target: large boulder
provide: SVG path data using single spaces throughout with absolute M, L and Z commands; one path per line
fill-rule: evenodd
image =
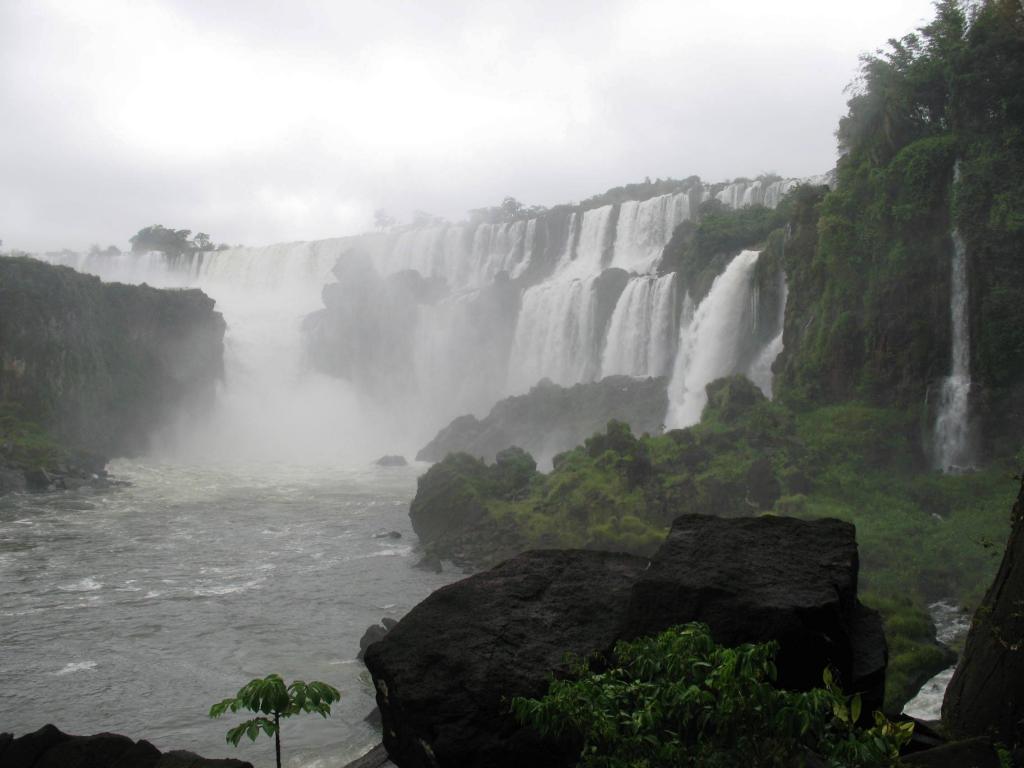
M 563 654 L 610 653 L 616 641 L 654 633 L 685 621 L 706 621 L 719 643 L 779 640 L 781 682 L 797 689 L 819 685 L 825 666 L 835 667 L 847 691 L 863 691 L 867 712 L 881 703 L 887 649 L 878 615 L 860 605 L 856 596 L 858 560 L 853 526 L 834 520 L 808 522 L 784 518 L 726 519 L 693 515 L 677 518 L 666 543 L 652 561 L 622 554 L 568 550 L 529 551 L 493 569 L 440 589 L 414 608 L 384 639 L 368 647 L 364 659 L 375 681 L 384 728 L 383 741 L 395 763 L 403 768 L 435 766 L 566 766 L 572 762 L 566 745 L 542 741 L 535 732 L 518 727 L 508 713 L 511 697 L 543 695 L 551 674 L 564 674 Z
M 821 685 L 824 667 L 832 666 L 847 689 L 863 693 L 867 712 L 882 705 L 887 651 L 880 616 L 857 601 L 858 554 L 853 525 L 834 519 L 807 521 L 787 517 L 725 518 L 702 515 L 687 515 L 676 519 L 666 540 L 633 588 L 629 618 L 630 636 L 651 635 L 675 624 L 698 620 L 709 624 L 716 642 L 727 645 L 775 640 L 781 644 L 777 662 L 780 684 L 792 689 L 807 689 Z
M 942 710 L 943 721 L 954 736 L 963 738 L 990 736 L 1006 744 L 1024 745 L 1024 482 L 1012 511 L 1012 528 L 999 570 L 975 615 L 960 662 L 947 689 Z
M 569 757 L 528 729 L 519 728 L 507 713 L 513 696 L 540 696 L 546 691 L 548 674 L 562 667 L 566 651 L 582 655 L 610 649 L 623 632 L 631 587 L 648 563 L 644 559 L 618 553 L 552 550 L 527 552 L 492 569 L 440 589 L 418 605 L 379 642 L 368 647 L 364 660 L 374 679 L 383 723 L 383 741 L 393 761 L 402 767 L 455 766 L 462 768 L 500 768 L 527 765 L 535 767 L 566 765 Z
M 208 759 L 187 751 L 171 751 L 163 754 L 146 740 L 135 742 L 127 736 L 105 733 L 88 736 L 73 736 L 64 733 L 50 723 L 34 732 L 13 739 L 10 734 L 0 734 L 0 764 L 5 768 L 252 768 L 250 763 L 234 759 Z

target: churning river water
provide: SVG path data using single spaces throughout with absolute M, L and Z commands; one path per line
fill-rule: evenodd
M 102 490 L 0 496 L 0 728 L 19 735 L 51 722 L 71 733 L 117 732 L 151 741 L 161 749 L 190 749 L 204 755 L 237 757 L 265 767 L 273 764 L 272 740 L 243 741 L 237 749 L 225 744 L 224 733 L 242 717 L 206 718 L 210 704 L 233 694 L 249 679 L 276 671 L 287 679 L 320 679 L 341 688 L 342 698 L 331 718 L 297 717 L 282 724 L 282 750 L 287 765 L 332 768 L 357 757 L 380 737 L 364 719 L 375 704 L 363 664 L 355 660 L 362 631 L 385 616 L 399 617 L 455 575 L 419 571 L 407 509 L 423 466 L 402 468 L 259 465 L 221 467 L 120 461 L 111 465 L 112 474 L 132 485 Z M 397 530 L 402 538 L 376 537 Z

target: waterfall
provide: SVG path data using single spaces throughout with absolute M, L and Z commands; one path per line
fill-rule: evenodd
M 746 375 L 753 383 L 759 387 L 764 395 L 770 399 L 773 395 L 773 377 L 772 366 L 776 359 L 783 349 L 783 340 L 785 309 L 788 298 L 788 287 L 783 276 L 781 280 L 781 288 L 782 296 L 775 321 L 778 330 L 776 334 L 764 347 L 758 354 L 751 364 Z M 757 306 L 753 306 L 752 310 L 757 311 Z
M 699 203 L 712 198 L 712 187 L 697 181 L 646 200 L 624 200 L 610 194 L 605 205 L 564 207 L 514 221 L 439 223 L 376 234 L 201 253 L 170 259 L 158 253 L 108 255 L 50 254 L 41 258 L 116 281 L 172 288 L 200 288 L 214 299 L 227 320 L 225 382 L 216 414 L 202 425 L 191 425 L 186 450 L 192 455 L 332 458 L 339 450 L 392 451 L 429 437 L 449 420 L 469 410 L 479 415 L 501 398 L 527 390 L 544 377 L 566 386 L 613 374 L 674 377 L 674 411 L 695 422 L 707 377 L 751 364 L 751 337 L 736 351 L 739 331 L 711 310 L 723 301 L 748 318 L 749 291 L 741 304 L 732 304 L 728 289 L 751 256 L 738 257 L 697 310 L 677 273 L 659 274 L 662 255 L 676 228 L 696 214 Z M 714 187 L 716 197 L 729 206 L 775 205 L 799 180 L 756 181 Z M 782 339 L 771 343 L 747 371 L 764 390 L 770 389 L 770 365 Z
M 645 273 L 655 269 L 664 249 L 676 227 L 690 217 L 689 193 L 678 193 L 658 196 L 641 202 L 629 201 L 621 203 L 617 226 L 612 265 L 632 272 Z
M 596 336 L 594 277 L 581 279 L 577 278 L 545 283 L 532 287 L 525 292 L 515 334 L 509 369 L 510 390 L 514 392 L 526 390 L 543 378 L 548 378 L 558 384 L 569 385 L 594 379 L 598 340 Z
M 601 362 L 601 377 L 620 374 L 638 377 L 667 375 L 675 352 L 677 304 L 676 274 L 672 273 L 661 277 L 643 275 L 632 278 L 616 304 L 610 321 Z
M 935 457 L 937 468 L 947 471 L 970 466 L 969 425 L 969 398 L 971 387 L 970 364 L 969 299 L 966 244 L 955 226 L 952 231 L 951 298 L 952 366 L 950 375 L 943 381 L 938 415 L 935 426 Z M 959 180 L 960 168 L 958 160 L 954 170 L 954 184 Z
M 673 374 L 669 386 L 669 407 L 665 424 L 670 428 L 680 428 L 699 423 L 706 400 L 705 385 L 718 378 L 735 373 L 741 341 L 750 328 L 749 300 L 753 270 L 759 256 L 759 251 L 742 251 L 732 260 L 724 272 L 715 279 L 709 292 L 696 309 L 691 322 L 681 330 Z

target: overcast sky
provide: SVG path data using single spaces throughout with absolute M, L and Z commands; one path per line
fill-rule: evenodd
M 644 177 L 699 175 L 710 182 L 771 171 L 792 177 L 824 172 L 835 163 L 834 131 L 860 56 L 913 29 L 932 16 L 928 0 L 730 0 L 523 1 L 489 2 L 254 0 L 0 0 L 0 235 L 5 247 L 33 250 L 115 243 L 123 248 L 138 228 L 155 223 L 209 233 L 216 242 L 255 244 L 347 234 L 371 228 L 374 208 L 385 208 L 403 220 L 416 208 L 458 220 L 467 209 L 496 203 L 509 194 L 530 205 L 569 202 Z

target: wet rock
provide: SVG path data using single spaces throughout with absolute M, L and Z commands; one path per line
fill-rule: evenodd
M 633 589 L 628 626 L 631 637 L 654 634 L 672 625 L 696 620 L 708 623 L 717 642 L 728 645 L 777 639 L 781 643 L 777 662 L 780 684 L 791 689 L 807 689 L 820 685 L 824 668 L 832 665 L 847 689 L 863 693 L 866 713 L 881 707 L 887 652 L 880 616 L 857 601 L 858 554 L 853 525 L 830 519 L 806 521 L 783 517 L 727 518 L 691 514 L 676 519 L 667 538 Z
M 6 768 L 251 768 L 250 763 L 234 759 L 208 759 L 187 751 L 173 751 L 162 754 L 150 743 L 144 740 L 135 742 L 127 736 L 105 733 L 88 736 L 70 736 L 49 724 L 32 733 L 13 739 L 10 734 L 0 734 L 0 765 Z
M 35 491 L 45 491 L 54 489 L 54 480 L 46 470 L 40 467 L 36 467 L 24 470 L 24 476 L 26 484 L 28 490 Z
M 365 660 L 376 684 L 378 705 L 382 712 L 384 745 L 398 766 L 456 765 L 466 768 L 564 765 L 567 758 L 533 732 L 516 725 L 507 714 L 507 700 L 516 695 L 536 696 L 545 693 L 549 671 L 562 667 L 565 651 L 581 654 L 610 648 L 621 632 L 631 586 L 646 565 L 645 559 L 617 553 L 574 551 L 536 551 L 523 554 L 495 568 L 439 590 L 415 607 L 384 639 L 367 649 Z
M 373 748 L 366 754 L 344 767 L 345 768 L 386 768 L 395 765 L 389 761 L 389 757 L 382 743 Z
M 946 744 L 927 750 L 904 756 L 901 761 L 904 766 L 918 766 L 922 768 L 1000 768 L 1001 764 L 998 756 L 989 741 L 979 738 Z
M 652 561 L 618 553 L 569 550 L 531 551 L 433 593 L 365 652 L 365 662 L 374 679 L 384 727 L 383 741 L 396 764 L 406 768 L 453 765 L 475 768 L 529 765 L 535 768 L 571 765 L 571 746 L 543 740 L 534 732 L 518 727 L 507 712 L 509 698 L 543 695 L 550 676 L 564 671 L 564 654 L 609 653 L 617 640 L 657 633 L 677 623 L 706 621 L 719 643 L 780 641 L 778 664 L 782 683 L 794 688 L 818 687 L 825 666 L 834 666 L 848 691 L 863 693 L 866 713 L 881 703 L 887 652 L 879 616 L 857 601 L 857 551 L 852 525 L 833 520 L 805 521 L 781 518 L 727 519 L 694 515 L 677 518 L 666 542 Z
M 1012 528 L 999 570 L 975 615 L 960 662 L 947 689 L 942 710 L 943 722 L 954 736 L 962 738 L 992 736 L 1007 744 L 1024 744 L 1024 481 L 1012 512 Z
M 402 539 L 402 534 L 397 531 L 389 531 L 380 533 L 374 535 L 374 538 L 379 539 Z

